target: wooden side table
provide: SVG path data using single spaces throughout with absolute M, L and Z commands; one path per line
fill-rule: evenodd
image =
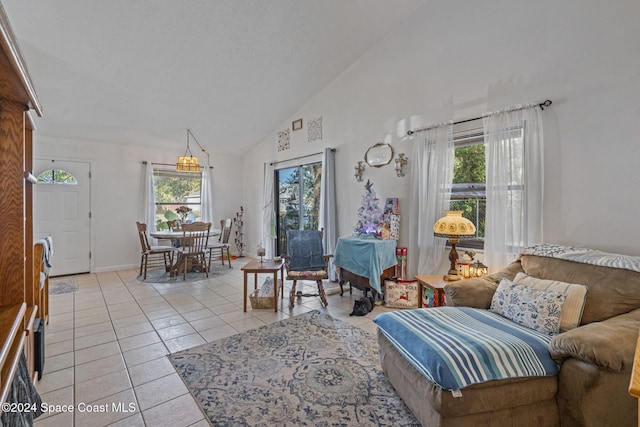
M 444 286 L 450 282 L 444 280 L 442 275 L 424 275 L 422 276 L 415 276 L 415 278 L 420 284 L 420 295 L 421 307 L 422 307 L 423 289 L 424 285 L 434 291 L 434 306 L 436 307 L 445 305 Z
M 257 289 L 258 274 L 273 274 L 274 292 L 274 309 L 276 313 L 278 310 L 278 278 L 277 280 L 278 271 L 280 271 L 282 283 L 284 283 L 284 274 L 283 270 L 284 264 L 284 260 L 275 261 L 272 259 L 264 259 L 262 263 L 257 259 L 253 259 L 242 268 L 244 275 L 244 297 L 243 302 L 244 312 L 247 312 L 247 289 L 248 279 L 247 275 L 250 273 L 254 273 L 254 290 Z

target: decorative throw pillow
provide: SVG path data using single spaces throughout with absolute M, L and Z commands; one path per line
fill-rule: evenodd
M 559 292 L 566 295 L 566 301 L 563 307 L 560 322 L 560 333 L 577 327 L 580 323 L 584 307 L 586 301 L 587 287 L 583 285 L 567 283 L 559 281 L 541 279 L 525 274 L 527 273 L 519 272 L 514 279 L 514 283 L 531 287 L 540 290 L 547 290 Z
M 562 308 L 567 297 L 560 292 L 539 290 L 512 282 L 507 279 L 502 279 L 493 297 L 490 310 L 512 321 L 527 327 L 549 335 L 558 334 Z

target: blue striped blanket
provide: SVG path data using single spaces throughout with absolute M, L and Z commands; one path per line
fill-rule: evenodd
M 377 316 L 374 321 L 389 340 L 412 364 L 421 373 L 434 383 L 448 390 L 458 390 L 471 385 L 492 380 L 536 376 L 552 376 L 557 374 L 558 366 L 549 353 L 550 336 L 519 325 L 501 316 L 487 310 L 464 307 L 439 307 L 389 312 Z

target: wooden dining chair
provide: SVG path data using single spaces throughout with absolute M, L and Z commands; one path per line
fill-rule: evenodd
M 210 268 L 212 257 L 214 252 L 219 252 L 221 259 L 222 264 L 224 267 L 225 256 L 227 257 L 230 269 L 231 267 L 231 258 L 229 240 L 231 233 L 232 224 L 232 220 L 230 218 L 220 221 L 221 231 L 217 242 L 210 243 L 207 248 L 209 255 L 208 267 Z
M 208 278 L 208 268 L 206 254 L 211 223 L 195 222 L 188 224 L 183 224 L 181 227 L 183 232 L 183 236 L 181 240 L 181 245 L 178 252 L 180 257 L 177 267 L 183 271 L 183 279 L 186 279 L 186 275 L 189 265 L 193 268 L 201 268 Z
M 149 267 L 160 267 L 164 263 L 165 271 L 169 272 L 173 264 L 173 258 L 176 248 L 169 246 L 151 246 L 148 239 L 146 223 L 136 222 L 141 246 L 141 253 L 140 270 L 139 275 L 143 275 L 143 280 L 145 280 L 147 276 L 147 271 Z

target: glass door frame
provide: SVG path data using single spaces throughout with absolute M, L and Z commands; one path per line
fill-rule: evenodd
M 295 196 L 298 201 L 297 217 L 298 221 L 298 229 L 302 230 L 307 229 L 305 225 L 313 225 L 313 215 L 310 222 L 306 220 L 304 198 L 305 200 L 305 176 L 304 172 L 306 168 L 313 167 L 320 167 L 320 174 L 311 185 L 320 185 L 322 173 L 322 161 L 314 162 L 276 169 L 274 171 L 274 205 L 275 229 L 275 253 L 279 256 L 286 254 L 286 235 L 281 236 L 284 226 L 281 216 L 280 208 L 281 204 L 280 197 L 281 172 L 292 169 L 297 170 L 298 174 L 298 182 Z M 318 208 L 320 195 L 319 191 L 314 200 L 317 198 Z M 319 221 L 319 212 L 316 213 L 316 221 Z

